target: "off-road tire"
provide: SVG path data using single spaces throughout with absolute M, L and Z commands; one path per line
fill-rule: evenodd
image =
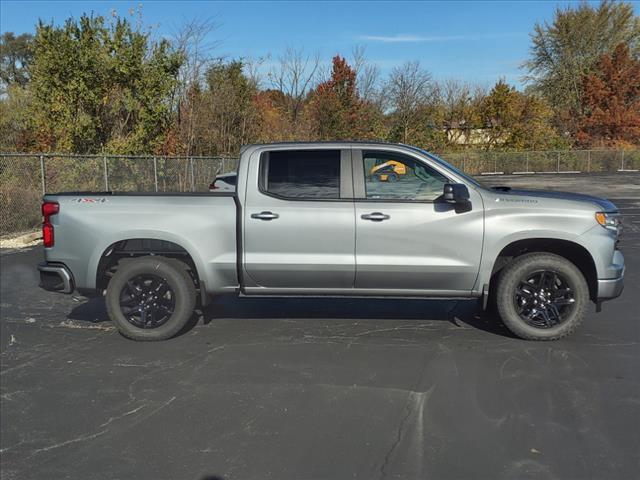
M 496 297 L 497 310 L 505 326 L 514 334 L 522 339 L 533 340 L 556 340 L 569 335 L 580 325 L 584 318 L 590 301 L 589 289 L 586 281 L 580 270 L 573 263 L 562 257 L 551 253 L 529 253 L 516 258 L 503 268 L 498 279 Z M 514 300 L 515 290 L 522 279 L 527 277 L 529 273 L 546 269 L 560 273 L 571 286 L 575 301 L 573 309 L 561 323 L 548 328 L 537 328 L 530 325 L 518 314 Z
M 122 335 L 133 340 L 144 341 L 157 341 L 169 339 L 177 334 L 189 321 L 193 315 L 196 304 L 196 290 L 193 280 L 189 274 L 186 265 L 179 261 L 160 256 L 146 256 L 122 262 L 108 285 L 106 295 L 106 306 L 109 317 Z M 140 328 L 132 324 L 123 314 L 120 303 L 121 293 L 128 281 L 140 275 L 155 275 L 161 277 L 168 285 L 175 296 L 174 300 L 175 304 L 173 312 L 165 323 L 155 328 Z

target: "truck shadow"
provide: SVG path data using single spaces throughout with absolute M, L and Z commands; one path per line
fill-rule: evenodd
M 90 297 L 79 303 L 71 310 L 67 316 L 67 319 L 93 323 L 96 324 L 110 321 L 106 309 L 105 302 L 103 297 Z
M 239 298 L 233 295 L 225 295 L 215 299 L 201 312 L 204 325 L 219 319 L 299 319 L 303 321 L 307 319 L 368 320 L 398 321 L 409 320 L 437 321 L 448 322 L 460 327 L 467 326 L 490 333 L 511 338 L 515 338 L 504 325 L 497 315 L 482 311 L 478 306 L 478 300 L 464 300 L 348 298 Z
M 205 325 L 220 319 L 279 319 L 296 320 L 317 319 L 398 321 L 415 320 L 448 322 L 461 328 L 466 326 L 504 337 L 514 338 L 497 316 L 481 310 L 476 300 L 464 300 L 345 298 L 239 298 L 234 295 L 225 295 L 216 298 L 206 307 L 195 314 L 192 320 L 180 334 L 188 332 L 201 320 Z M 68 315 L 67 319 L 93 323 L 109 322 L 103 298 L 96 297 L 79 304 Z

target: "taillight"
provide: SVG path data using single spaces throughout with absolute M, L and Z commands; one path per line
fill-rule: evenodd
M 218 188 L 215 184 L 215 182 L 214 182 L 209 185 L 209 189 L 212 190 L 218 189 Z
M 54 246 L 54 231 L 52 223 L 43 223 L 42 228 L 43 241 L 44 247 L 48 248 Z
M 42 210 L 43 220 L 42 228 L 43 242 L 45 248 L 49 248 L 54 246 L 54 228 L 50 220 L 51 216 L 59 213 L 59 206 L 58 202 L 43 202 L 41 210 Z
M 43 202 L 42 207 L 42 214 L 45 218 L 46 219 L 52 215 L 57 214 L 59 211 L 59 206 L 58 202 Z

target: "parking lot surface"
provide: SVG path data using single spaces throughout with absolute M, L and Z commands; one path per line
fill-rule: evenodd
M 623 250 L 627 263 L 626 290 L 619 299 L 605 304 L 601 314 L 590 313 L 581 328 L 569 338 L 549 343 L 526 342 L 512 337 L 497 319 L 479 314 L 473 301 L 337 299 L 217 299 L 203 314 L 202 322 L 180 337 L 161 343 L 135 343 L 120 336 L 108 321 L 103 300 L 48 293 L 37 288 L 36 265 L 42 257 L 41 247 L 2 252 L 0 344 L 1 422 L 0 453 L 3 479 L 340 479 L 344 478 L 445 479 L 638 479 L 640 450 L 640 315 L 636 297 L 640 296 L 640 178 L 636 174 L 597 176 L 552 176 L 483 179 L 489 183 L 558 188 L 612 197 L 624 216 Z

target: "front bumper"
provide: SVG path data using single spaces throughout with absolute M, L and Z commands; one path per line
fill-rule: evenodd
M 598 300 L 606 300 L 615 298 L 619 296 L 622 292 L 624 288 L 624 276 L 614 279 L 598 280 Z
M 73 276 L 69 269 L 63 264 L 45 262 L 38 264 L 38 269 L 40 273 L 40 282 L 39 286 L 45 290 L 63 293 L 71 293 L 75 290 Z
M 622 254 L 619 250 L 615 250 L 613 258 L 612 269 L 617 275 L 613 278 L 605 279 L 598 279 L 598 300 L 606 300 L 616 298 L 622 293 L 624 286 L 624 279 L 625 267 L 624 258 Z

